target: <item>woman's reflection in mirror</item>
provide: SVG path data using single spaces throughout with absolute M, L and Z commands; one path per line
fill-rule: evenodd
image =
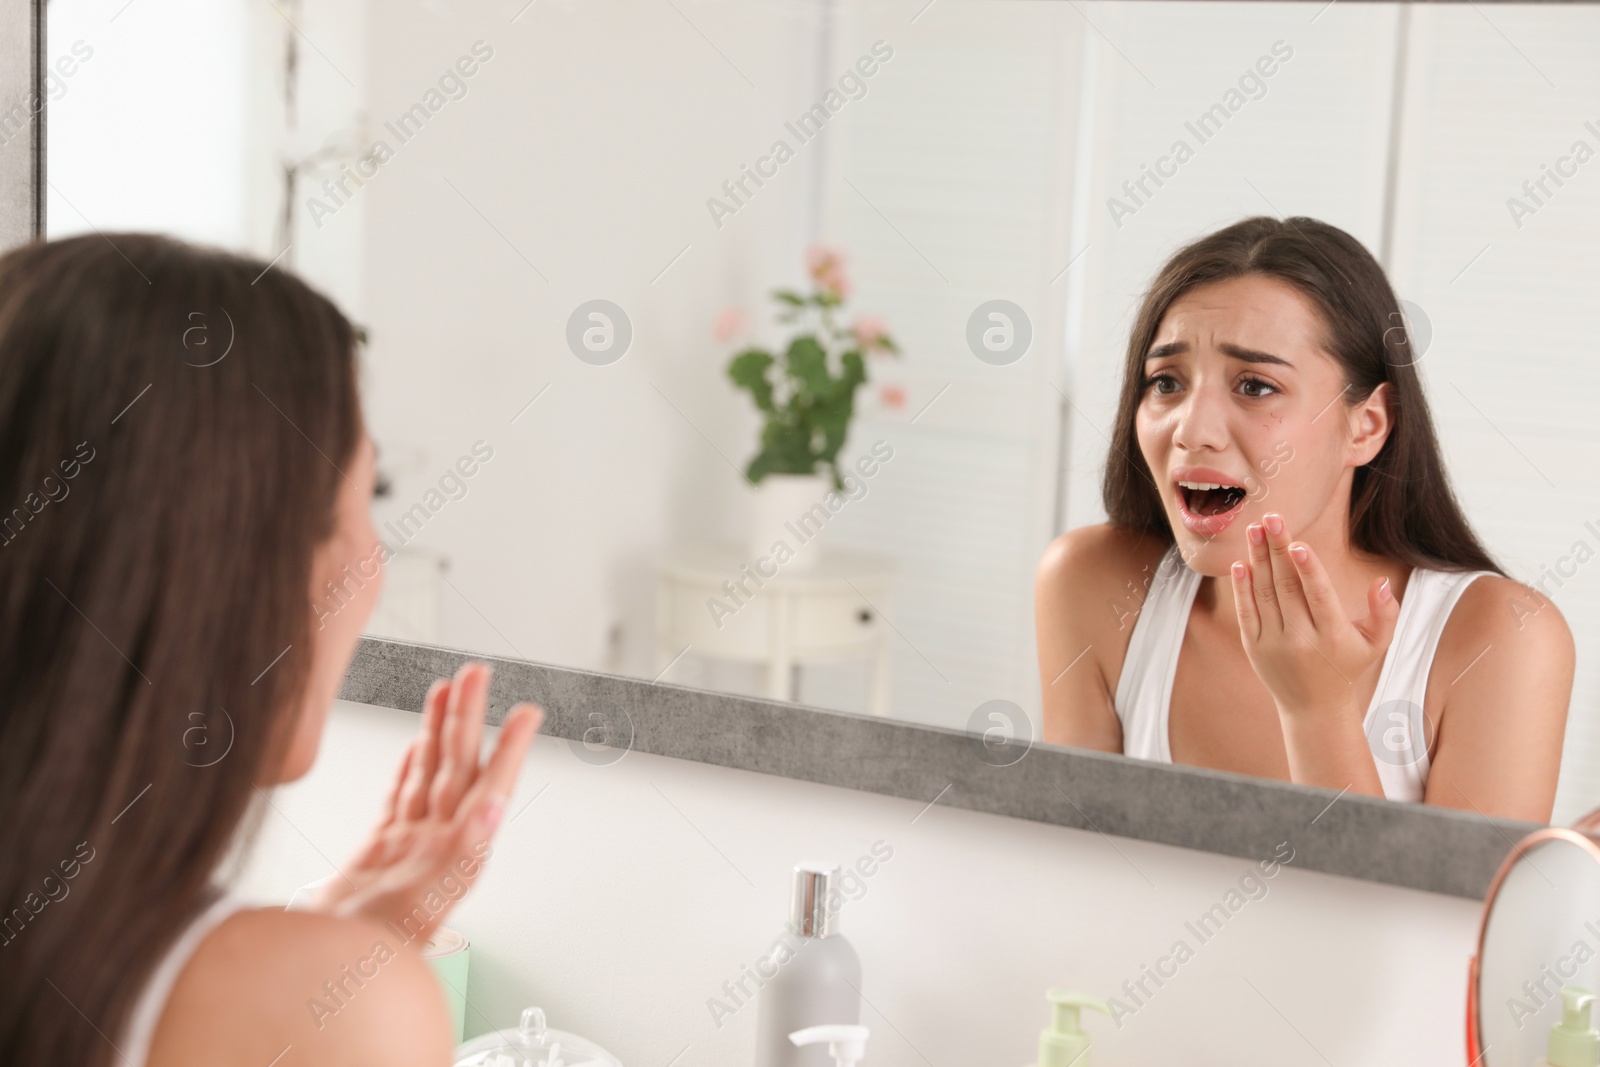
M 1191 242 L 1164 265 L 1144 299 L 1131 333 L 1102 488 L 1107 522 L 1072 529 L 1052 542 L 1037 568 L 1036 618 L 1046 741 L 1543 823 L 1551 816 L 1574 669 L 1574 644 L 1562 614 L 1543 594 L 1506 576 L 1473 532 L 1450 487 L 1404 319 L 1380 264 L 1348 233 L 1315 219 L 1256 217 Z

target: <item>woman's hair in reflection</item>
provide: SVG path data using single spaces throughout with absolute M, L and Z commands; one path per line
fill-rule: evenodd
M 113 1064 L 122 1054 L 112 1046 L 161 952 L 199 908 L 221 862 L 260 825 L 256 785 L 280 767 L 300 711 L 312 655 L 311 569 L 315 550 L 333 531 L 342 467 L 362 436 L 352 326 L 333 304 L 290 275 L 259 262 L 158 237 L 114 234 L 32 244 L 0 257 L 0 509 L 0 825 L 6 828 L 0 863 L 0 1043 L 8 1063 Z
M 1389 382 L 1390 434 L 1374 460 L 1354 471 L 1348 517 L 1352 547 L 1414 566 L 1441 569 L 1485 570 L 1504 574 L 1474 535 L 1449 485 L 1429 410 L 1415 364 L 1418 357 L 1383 268 L 1357 240 L 1337 227 L 1305 216 L 1280 220 L 1263 216 L 1245 219 L 1184 246 L 1164 265 L 1145 297 L 1129 338 L 1120 399 L 1101 490 L 1109 522 L 1147 532 L 1170 544 L 1175 538 L 1136 435 L 1135 419 L 1142 395 L 1143 361 L 1172 302 L 1200 285 L 1256 274 L 1289 283 L 1320 309 L 1324 327 L 1323 349 L 1340 365 L 1346 386 L 1344 399 L 1350 406 L 1366 400 L 1381 382 Z

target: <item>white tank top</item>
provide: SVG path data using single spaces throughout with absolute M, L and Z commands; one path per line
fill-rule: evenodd
M 1413 568 L 1404 592 L 1396 627 L 1363 725 L 1387 799 L 1422 802 L 1429 765 L 1428 747 L 1432 740 L 1423 710 L 1430 668 L 1442 631 L 1458 598 L 1474 579 L 1491 571 L 1460 572 Z M 1113 702 L 1122 727 L 1124 755 L 1171 764 L 1169 710 L 1180 647 L 1202 575 L 1187 567 L 1173 545 L 1162 558 L 1135 621 Z
M 151 1042 L 173 987 L 182 970 L 207 934 L 236 912 L 258 906 L 247 899 L 222 890 L 216 890 L 217 898 L 184 928 L 159 961 L 128 1018 L 118 1047 L 126 1067 L 145 1067 Z

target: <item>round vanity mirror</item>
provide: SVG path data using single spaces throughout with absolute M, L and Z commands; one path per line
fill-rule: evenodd
M 1600 1064 L 1600 1005 L 1595 998 L 1600 992 L 1600 844 L 1584 830 L 1595 826 L 1593 814 L 1572 829 L 1552 828 L 1534 832 L 1517 844 L 1499 870 L 1489 892 L 1469 984 L 1468 1061 L 1471 1067 L 1544 1067 L 1593 1067 Z

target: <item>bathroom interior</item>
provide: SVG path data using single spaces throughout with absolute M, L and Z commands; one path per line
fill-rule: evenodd
M 458 942 L 440 972 L 464 1043 L 517 1027 L 527 1007 L 630 1067 L 732 1067 L 752 1062 L 773 948 L 786 934 L 798 864 L 834 867 L 838 931 L 857 952 L 866 1065 L 1089 1064 L 1090 1053 L 1046 1055 L 1054 989 L 1100 1003 L 1081 1017 L 1097 1064 L 1529 1064 L 1562 1060 L 1549 1034 L 1577 1012 L 1560 988 L 1600 990 L 1600 849 L 1576 826 L 1600 801 L 1600 497 L 1600 422 L 1583 413 L 1600 390 L 1600 4 L 1092 0 L 49 0 L 45 49 L 44 235 L 154 231 L 248 253 L 308 279 L 361 326 L 364 406 L 381 476 L 373 517 L 388 548 L 384 591 L 309 776 L 271 792 L 260 838 L 233 883 L 260 900 L 285 903 L 358 847 L 417 724 L 427 682 L 472 658 L 495 664 L 491 717 L 526 699 L 546 709 L 485 876 L 448 918 Z M 1101 483 L 1131 323 L 1154 272 L 1185 241 L 1251 215 L 1315 217 L 1345 229 L 1377 257 L 1398 295 L 1456 497 L 1497 561 L 1559 606 L 1578 651 L 1551 826 L 1046 744 L 1033 594 L 1040 557 L 1063 531 L 1106 520 Z M 751 479 L 752 462 L 776 455 L 748 368 L 814 327 L 856 351 L 861 378 L 832 433 L 847 481 Z M 197 366 L 227 357 L 226 310 L 198 306 L 174 353 Z

